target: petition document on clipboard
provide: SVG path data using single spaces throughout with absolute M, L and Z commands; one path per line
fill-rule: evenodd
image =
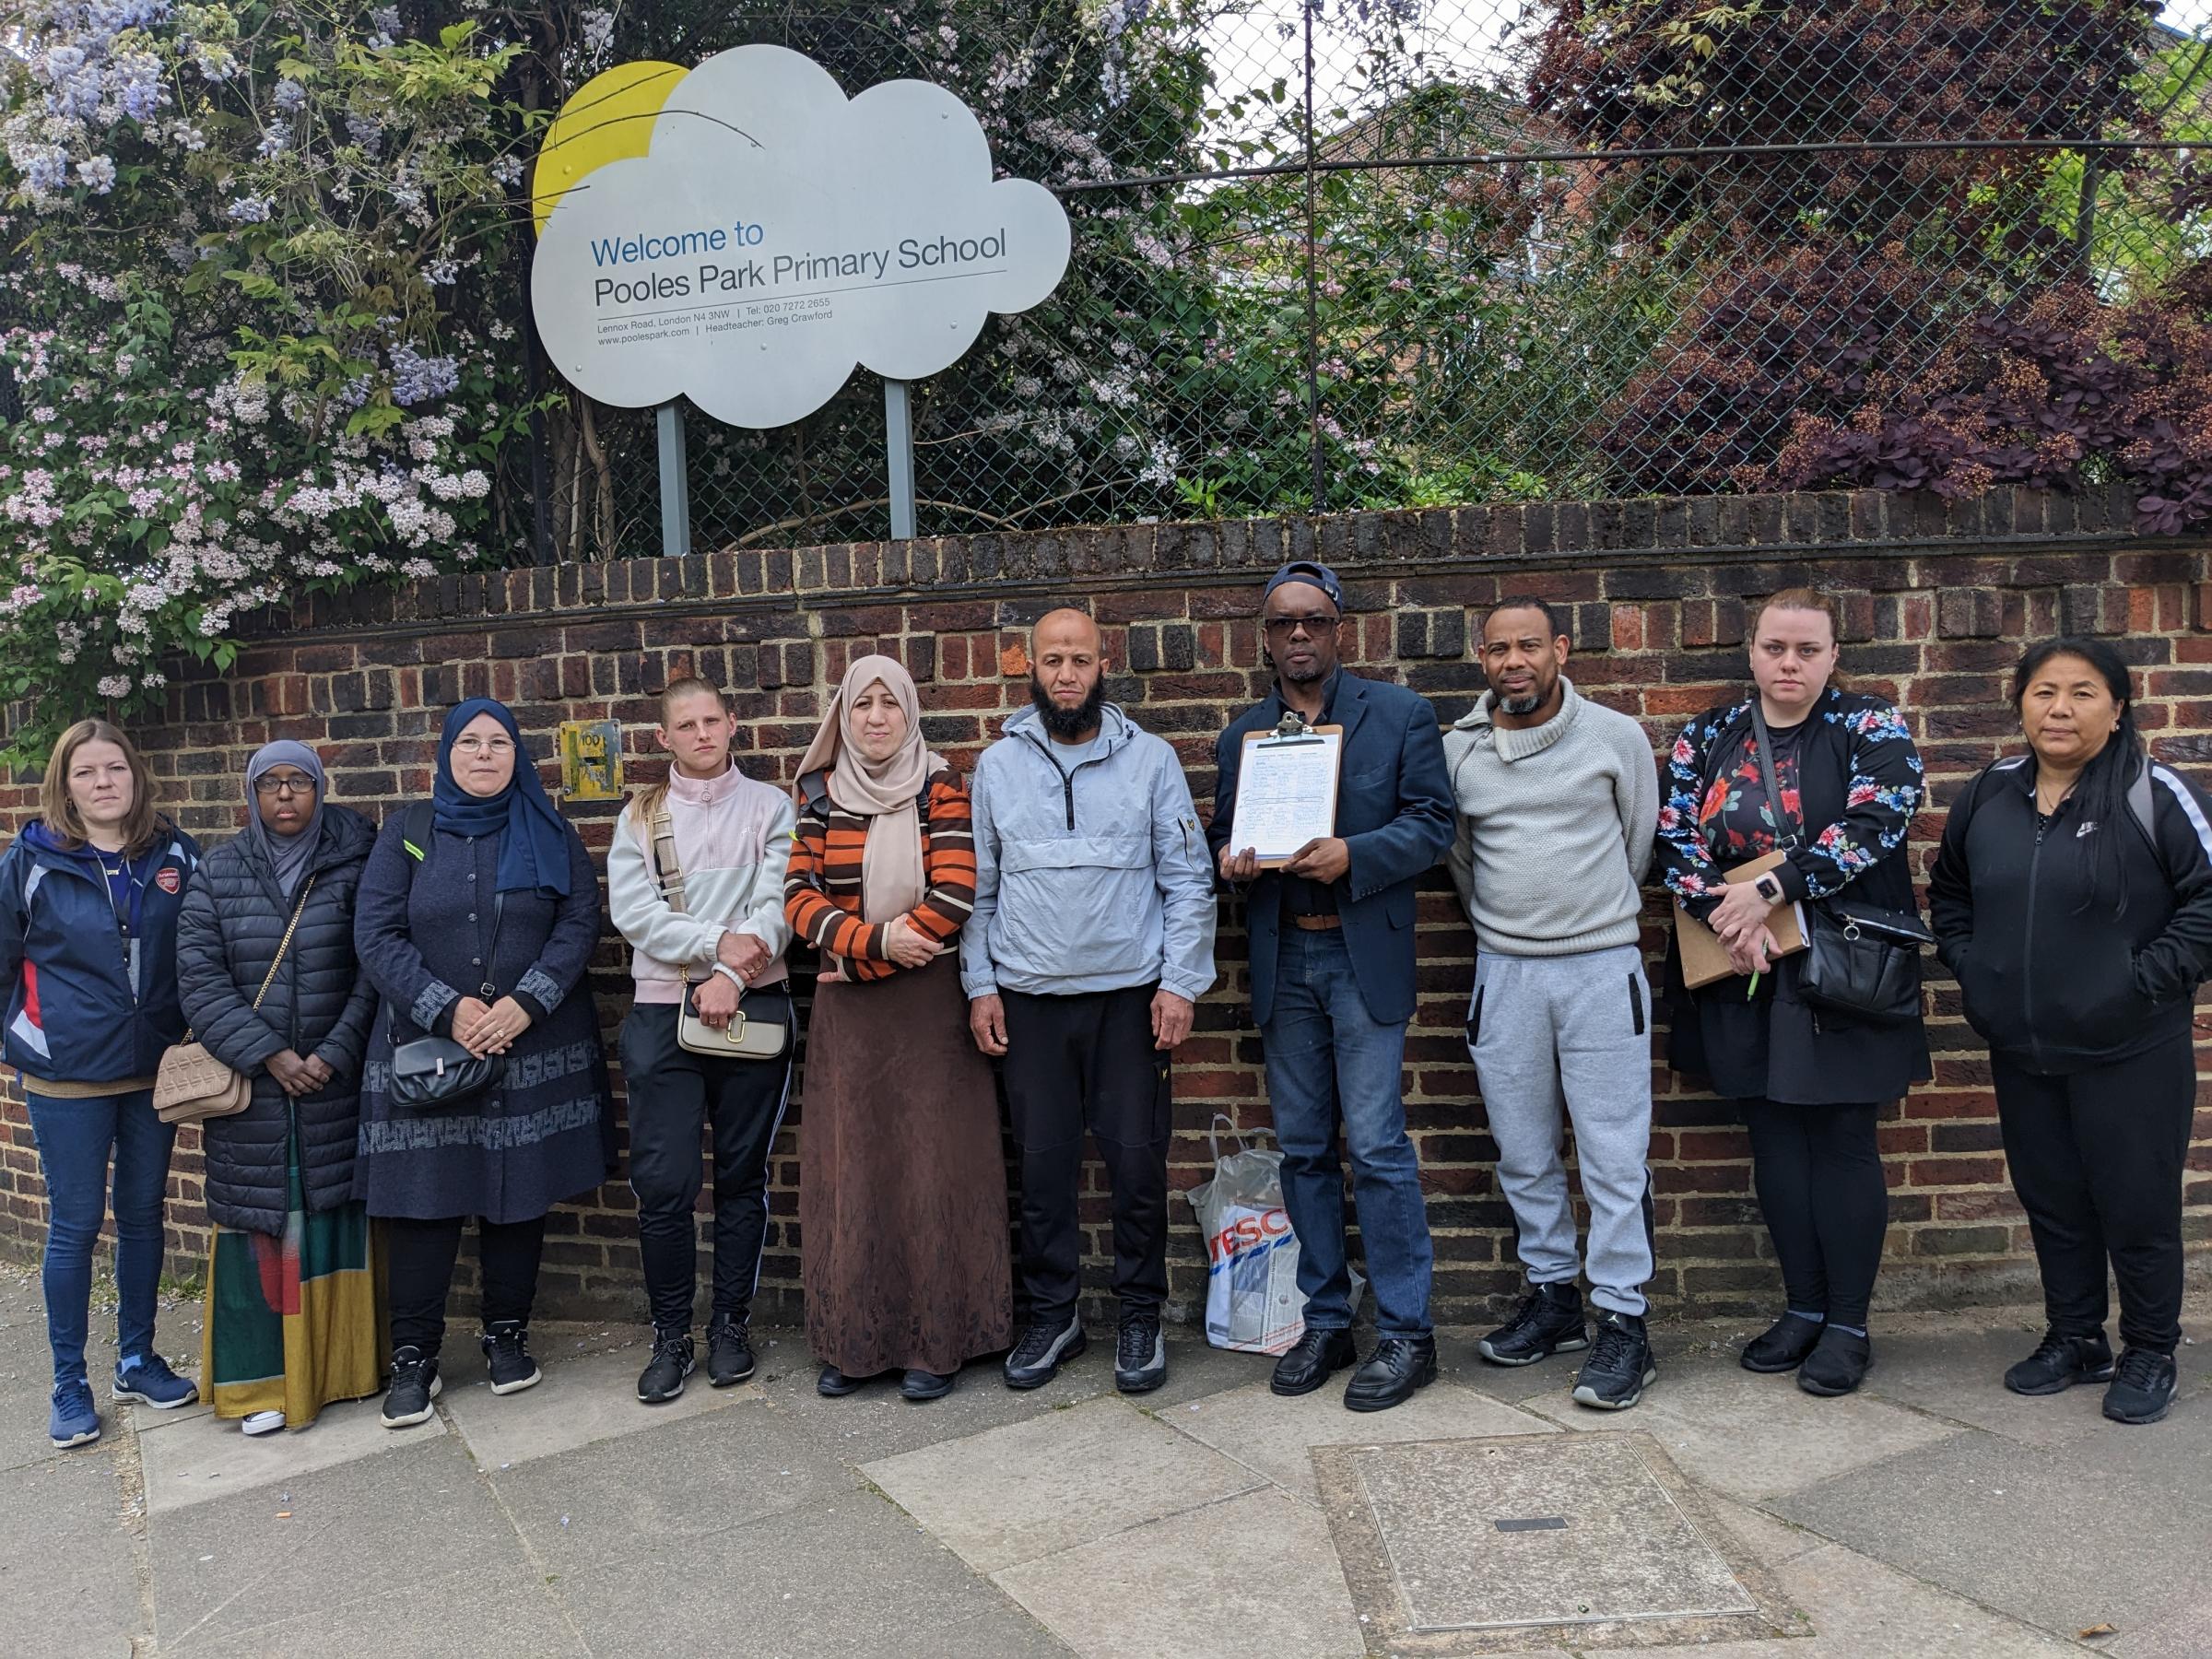
M 1236 850 L 1252 849 L 1262 867 L 1279 867 L 1310 841 L 1333 835 L 1343 735 L 1342 727 L 1327 724 L 1288 736 L 1257 733 L 1245 735 L 1237 782 L 1232 840 Z

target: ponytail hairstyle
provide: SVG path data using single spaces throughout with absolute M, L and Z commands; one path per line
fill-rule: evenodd
M 2062 635 L 2029 648 L 2017 665 L 2011 683 L 2011 700 L 2018 715 L 2031 682 L 2052 660 L 2066 655 L 2083 660 L 2102 680 L 2121 709 L 2117 724 L 2103 748 L 2087 765 L 2072 789 L 2084 822 L 2100 825 L 2107 833 L 2077 836 L 2075 844 L 2088 878 L 2085 895 L 2075 914 L 2093 907 L 2109 868 L 2114 895 L 2113 917 L 2124 916 L 2129 900 L 2118 838 L 2127 813 L 2126 792 L 2147 758 L 2134 718 L 2131 677 L 2126 663 L 2109 642 L 2092 638 Z
M 1842 626 L 1840 609 L 1831 594 L 1812 586 L 1799 586 L 1778 591 L 1762 601 L 1752 614 L 1745 641 L 1747 652 L 1756 645 L 1759 623 L 1770 610 L 1791 610 L 1815 612 L 1824 615 L 1830 623 L 1831 641 L 1840 650 Z M 1826 688 L 1841 687 L 1843 677 L 1840 665 L 1830 671 Z
M 668 791 L 668 781 L 664 777 L 661 781 L 646 785 L 634 794 L 626 810 L 641 839 L 649 832 L 652 822 L 665 804 Z M 686 676 L 675 679 L 665 686 L 659 698 L 661 725 L 665 728 L 674 706 L 684 698 L 701 694 L 713 697 L 726 708 L 726 700 L 719 688 L 697 676 Z M 670 763 L 671 773 L 675 764 L 672 757 Z

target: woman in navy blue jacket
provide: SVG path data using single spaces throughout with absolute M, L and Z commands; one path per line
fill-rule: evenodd
M 0 985 L 6 1022 L 0 1057 L 19 1071 L 51 1206 L 42 1281 L 54 1373 L 50 1438 L 62 1448 L 96 1441 L 100 1428 L 86 1365 L 92 1251 L 107 1210 L 107 1173 L 112 1154 L 120 1344 L 112 1396 L 167 1410 L 196 1399 L 195 1384 L 176 1375 L 153 1347 L 158 1285 L 163 1256 L 162 1206 L 175 1130 L 156 1116 L 150 1091 L 162 1052 L 184 1034 L 174 969 L 175 927 L 186 882 L 198 863 L 197 844 L 156 812 L 149 770 L 122 730 L 96 718 L 73 724 L 55 745 L 43 779 L 40 815 L 0 856 Z

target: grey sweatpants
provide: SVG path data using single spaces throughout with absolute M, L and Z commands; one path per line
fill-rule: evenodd
M 1590 1209 L 1587 1272 L 1596 1306 L 1639 1316 L 1648 1308 L 1643 1289 L 1653 1271 L 1652 1204 L 1647 1159 L 1652 1115 L 1649 988 L 1635 946 L 1558 957 L 1479 956 L 1466 1030 L 1493 1137 L 1499 1147 L 1498 1178 L 1516 1219 L 1519 1255 L 1532 1283 L 1572 1283 L 1582 1269 L 1562 1151 L 1562 1102 L 1572 1120 L 1582 1188 Z

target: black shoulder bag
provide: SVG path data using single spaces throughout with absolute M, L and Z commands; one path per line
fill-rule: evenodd
M 1803 907 L 1806 944 L 1796 983 L 1799 998 L 1815 1007 L 1873 1024 L 1900 1024 L 1917 1017 L 1921 1006 L 1921 953 L 1936 941 L 1917 912 L 1901 912 L 1839 898 L 1807 900 Z M 1784 806 L 1763 714 L 1755 697 L 1750 713 L 1763 780 L 1778 830 L 1784 830 Z M 1780 843 L 1786 850 L 1799 845 L 1801 822 Z
M 429 1034 L 394 1047 L 387 1098 L 394 1112 L 416 1116 L 448 1112 L 473 1102 L 495 1088 L 504 1077 L 504 1056 L 495 1054 L 477 1055 L 453 1038 Z M 426 862 L 435 838 L 431 808 L 420 802 L 409 809 L 402 847 L 409 860 L 410 890 L 416 871 Z M 492 933 L 485 955 L 485 977 L 477 994 L 488 1005 L 500 995 L 492 980 L 504 895 L 494 891 Z

